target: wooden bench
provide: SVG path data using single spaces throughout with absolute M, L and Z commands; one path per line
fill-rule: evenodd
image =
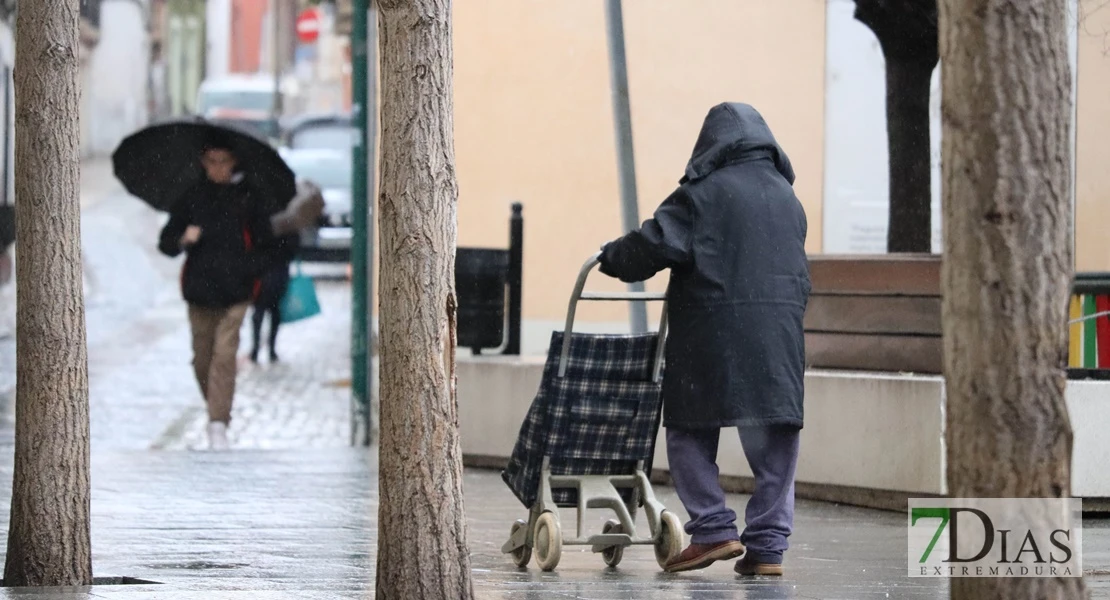
M 823 255 L 809 257 L 812 289 L 804 324 L 808 368 L 818 368 L 941 374 L 943 368 L 941 331 L 940 254 L 867 255 Z

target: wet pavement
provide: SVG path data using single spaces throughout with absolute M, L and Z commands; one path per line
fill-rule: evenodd
M 241 450 L 229 453 L 191 452 L 109 452 L 94 456 L 93 533 L 94 567 L 98 577 L 132 577 L 160 584 L 104 586 L 72 591 L 6 590 L 0 598 L 76 599 L 81 598 L 149 599 L 254 598 L 368 598 L 374 575 L 376 495 L 374 454 L 357 448 L 294 451 Z M 670 575 L 660 573 L 650 547 L 629 548 L 619 569 L 606 569 L 598 555 L 567 549 L 557 572 L 546 574 L 534 568 L 518 570 L 498 551 L 512 520 L 525 514 L 494 472 L 470 471 L 465 480 L 476 595 L 484 599 L 700 599 L 871 598 L 946 599 L 947 587 L 942 580 L 904 578 L 904 515 L 800 501 L 796 531 L 787 562 L 786 578 L 738 579 L 725 562 L 698 573 Z M 1107 530 L 1097 525 L 1088 532 L 1088 544 L 1106 548 Z M 0 499 L 6 499 L 11 463 L 4 461 L 0 483 Z M 1094 598 L 1108 597 L 1105 579 L 1093 577 Z M 681 510 L 670 489 L 660 489 L 662 500 L 670 507 Z M 742 506 L 744 497 L 733 497 L 734 506 Z M 600 513 L 589 520 L 598 524 L 605 517 Z
M 97 576 L 124 576 L 162 582 L 158 585 L 98 586 L 87 592 L 45 598 L 365 598 L 373 580 L 376 497 L 373 454 L 361 450 L 337 449 L 300 451 L 174 452 L 133 452 L 102 454 L 94 458 L 93 534 L 94 564 Z M 499 550 L 512 519 L 526 515 L 495 473 L 476 471 L 466 474 L 466 492 L 477 597 L 495 599 L 581 598 L 585 599 L 730 598 L 945 598 L 944 584 L 933 580 L 911 581 L 904 578 L 904 516 L 802 502 L 786 579 L 739 580 L 725 562 L 698 574 L 666 575 L 659 571 L 650 547 L 629 548 L 619 570 L 607 570 L 598 555 L 568 549 L 556 573 L 516 569 Z M 663 489 L 663 500 L 670 506 L 679 507 L 669 490 Z M 0 492 L 6 494 L 9 469 L 5 464 Z M 7 597 L 21 597 L 13 590 Z
M 46 600 L 107 599 L 341 599 L 373 596 L 377 501 L 375 452 L 349 447 L 348 290 L 343 281 L 317 281 L 324 315 L 284 327 L 279 342 L 280 364 L 242 367 L 231 432 L 233 453 L 203 452 L 204 409 L 190 373 L 188 332 L 176 285 L 177 264 L 155 254 L 152 237 L 162 218 L 118 193 L 102 178 L 85 190 L 83 229 L 87 270 L 93 460 L 93 543 L 95 575 L 105 578 L 129 577 L 158 584 L 104 585 L 68 590 L 0 590 L 0 597 Z M 785 578 L 738 579 L 727 562 L 694 574 L 662 575 L 650 547 L 630 547 L 618 569 L 607 569 L 598 555 L 568 547 L 556 573 L 517 569 L 499 550 L 513 520 L 527 515 L 494 471 L 469 471 L 465 483 L 476 596 L 485 599 L 622 599 L 947 598 L 945 581 L 905 578 L 905 515 L 800 501 Z M 1086 521 L 1085 556 L 1093 598 L 1110 598 L 1110 527 L 1103 522 Z M 0 506 L 6 506 L 10 494 L 12 405 L 3 380 L 13 360 L 10 340 L 0 340 Z M 666 505 L 686 517 L 671 489 L 657 489 Z M 741 509 L 746 498 L 732 495 L 731 505 Z M 588 520 L 598 525 L 607 517 L 601 511 Z M 6 530 L 7 510 L 0 510 L 0 527 Z

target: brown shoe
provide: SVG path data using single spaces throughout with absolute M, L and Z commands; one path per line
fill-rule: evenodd
M 665 571 L 669 573 L 703 569 L 720 560 L 729 560 L 737 557 L 745 553 L 745 547 L 738 541 L 732 540 L 714 544 L 692 544 L 676 557 L 666 564 Z
M 745 556 L 735 564 L 734 571 L 741 576 L 783 576 L 784 570 L 782 564 L 762 563 L 756 561 L 748 556 Z

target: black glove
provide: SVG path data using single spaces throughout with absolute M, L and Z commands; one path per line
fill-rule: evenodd
M 610 267 L 611 262 L 608 251 L 613 242 L 609 242 L 602 246 L 599 258 L 599 265 L 598 269 L 601 273 L 610 277 L 618 278 L 618 275 L 613 272 Z

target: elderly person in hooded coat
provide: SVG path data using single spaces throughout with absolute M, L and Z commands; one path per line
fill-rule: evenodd
M 726 102 L 709 110 L 680 185 L 641 228 L 603 246 L 600 271 L 626 282 L 644 281 L 663 269 L 671 269 L 667 295 L 671 331 L 665 352 L 666 366 L 663 382 L 664 422 L 670 468 L 677 492 L 692 520 L 685 526 L 692 543 L 666 567 L 669 572 L 693 570 L 743 555 L 735 569 L 742 575 L 781 575 L 783 557 L 793 525 L 795 472 L 803 417 L 804 344 L 803 317 L 811 288 L 804 244 L 808 225 L 803 208 L 793 190 L 794 174 L 789 161 L 760 114 L 750 105 Z M 755 490 L 746 508 L 744 534 L 738 534 L 735 512 L 726 506 L 716 461 L 720 429 L 738 427 L 744 452 L 755 478 Z

